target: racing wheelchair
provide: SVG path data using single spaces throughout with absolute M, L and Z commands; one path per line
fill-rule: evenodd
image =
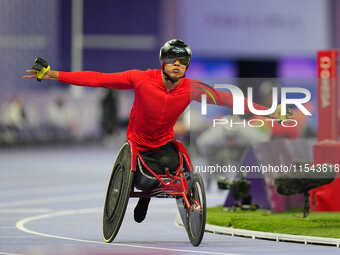
M 147 165 L 137 147 L 133 142 L 127 140 L 121 147 L 115 162 L 113 168 L 107 190 L 106 195 L 103 213 L 103 240 L 108 243 L 113 241 L 118 232 L 124 217 L 128 202 L 130 197 L 142 197 L 149 198 L 153 197 L 164 198 L 175 198 L 179 212 L 181 218 L 189 239 L 193 246 L 198 246 L 201 242 L 205 230 L 206 216 L 206 200 L 205 191 L 202 179 L 198 173 L 194 173 L 191 161 L 185 148 L 179 141 L 172 141 L 177 149 L 179 160 L 179 165 L 175 173 L 170 173 L 166 167 L 161 175 L 156 173 Z M 143 189 L 144 187 L 150 187 L 151 182 L 152 190 Z M 147 171 L 153 176 L 148 176 L 143 173 Z

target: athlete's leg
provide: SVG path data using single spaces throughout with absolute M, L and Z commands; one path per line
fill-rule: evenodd
M 136 222 L 140 223 L 145 219 L 149 203 L 150 202 L 150 198 L 145 198 L 141 197 L 138 202 L 134 210 L 134 218 Z
M 158 148 L 158 149 L 150 151 L 141 152 L 143 159 L 146 163 L 152 170 L 158 174 L 164 174 L 164 169 L 168 168 L 170 172 L 174 174 L 179 164 L 178 152 L 174 144 L 170 142 L 167 144 Z M 151 198 L 140 198 L 137 205 L 134 210 L 134 217 L 135 221 L 139 223 L 143 221 L 146 217 L 148 206 Z M 154 185 L 150 181 L 150 185 L 147 187 L 141 187 L 146 191 L 150 191 L 158 186 L 159 184 L 157 180 Z M 144 167 L 143 172 L 152 177 L 152 174 L 148 172 Z M 137 178 L 143 178 L 142 173 L 137 173 Z
M 175 145 L 171 142 L 170 142 L 165 145 L 158 148 L 156 150 L 141 152 L 141 154 L 144 160 L 151 169 L 158 174 L 164 174 L 164 170 L 167 169 L 172 173 L 175 174 L 175 172 L 179 164 L 179 161 L 177 149 Z

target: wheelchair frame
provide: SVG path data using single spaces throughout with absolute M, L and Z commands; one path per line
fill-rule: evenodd
M 181 143 L 177 141 L 172 141 L 176 146 L 178 152 L 179 160 L 179 165 L 176 171 L 176 175 L 171 175 L 169 171 L 165 169 L 165 174 L 156 174 L 146 163 L 143 159 L 139 152 L 134 148 L 136 148 L 135 144 L 128 140 L 131 150 L 131 170 L 135 172 L 137 169 L 137 160 L 139 160 L 142 164 L 162 185 L 151 193 L 139 192 L 132 191 L 129 197 L 160 197 L 164 198 L 167 197 L 171 197 L 182 196 L 188 208 L 193 209 L 186 195 L 189 187 L 184 173 L 182 170 L 183 168 L 183 157 L 187 167 L 190 173 L 193 168 L 188 154 L 184 147 Z M 131 189 L 134 190 L 134 185 Z M 133 159 L 137 159 L 134 162 Z M 168 179 L 168 182 L 164 181 Z
M 191 242 L 194 246 L 198 246 L 202 240 L 205 228 L 206 214 L 206 204 L 205 191 L 202 179 L 199 175 L 193 172 L 193 167 L 189 156 L 183 144 L 175 140 L 173 142 L 177 148 L 179 159 L 179 165 L 174 175 L 171 175 L 169 171 L 165 169 L 165 174 L 157 174 L 148 166 L 137 149 L 136 144 L 131 141 L 127 141 L 130 151 L 129 173 L 125 173 L 130 181 L 126 182 L 129 187 L 119 186 L 124 191 L 119 191 L 118 196 L 122 194 L 127 194 L 124 198 L 119 197 L 111 198 L 115 195 L 110 187 L 112 183 L 116 171 L 121 171 L 121 169 L 116 169 L 118 160 L 126 143 L 123 144 L 119 152 L 113 168 L 104 206 L 103 225 L 103 237 L 105 242 L 111 242 L 115 237 L 119 229 L 125 213 L 129 197 L 143 197 L 148 198 L 152 197 L 167 198 L 176 198 L 179 211 L 185 228 Z M 149 193 L 141 191 L 135 191 L 133 177 L 138 168 L 137 163 L 138 160 L 161 184 L 159 187 L 154 189 Z M 113 228 L 112 235 L 108 237 L 104 230 L 109 218 L 114 229 Z M 114 206 L 112 213 L 108 212 L 106 208 L 110 208 L 110 202 L 114 199 L 115 208 Z M 184 163 L 188 171 L 184 173 Z M 191 224 L 199 224 L 199 226 L 194 226 Z M 199 186 L 199 189 L 195 184 L 196 182 Z M 197 223 L 197 216 L 199 218 Z

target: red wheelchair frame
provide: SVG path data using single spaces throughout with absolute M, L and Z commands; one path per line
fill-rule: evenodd
M 165 194 L 169 197 L 173 197 L 182 196 L 187 206 L 191 211 L 192 207 L 187 197 L 188 189 L 188 184 L 184 172 L 182 171 L 183 167 L 183 157 L 189 172 L 193 170 L 192 164 L 188 154 L 183 144 L 178 141 L 172 141 L 175 145 L 177 149 L 179 158 L 179 165 L 174 176 L 168 170 L 164 170 L 166 174 L 158 174 L 153 171 L 146 163 L 143 159 L 137 148 L 136 144 L 131 141 L 128 141 L 130 147 L 131 157 L 131 170 L 135 172 L 137 168 L 137 160 L 139 159 L 142 164 L 162 185 L 158 188 L 154 190 L 150 193 L 140 192 L 135 192 L 133 185 L 132 190 L 130 197 L 149 197 L 156 196 L 164 197 Z M 197 200 L 195 200 L 194 203 L 201 208 L 201 206 Z M 168 182 L 164 181 L 168 179 Z
M 129 197 L 146 197 L 175 198 L 181 219 L 192 245 L 198 246 L 202 240 L 205 228 L 206 216 L 206 202 L 204 185 L 201 176 L 193 171 L 193 167 L 189 156 L 184 146 L 179 142 L 174 140 L 173 142 L 176 146 L 179 158 L 179 164 L 175 174 L 170 174 L 169 170 L 165 169 L 165 174 L 157 174 L 149 167 L 143 159 L 134 142 L 129 141 L 122 146 L 115 161 L 107 191 L 104 207 L 103 218 L 103 237 L 105 242 L 112 242 L 118 232 L 124 217 Z M 141 165 L 159 182 L 159 187 L 152 189 L 149 193 L 141 191 L 135 191 L 134 177 L 136 172 Z M 128 145 L 129 148 L 123 147 Z

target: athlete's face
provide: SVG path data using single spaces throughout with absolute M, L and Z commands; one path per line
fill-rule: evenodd
M 178 79 L 184 76 L 186 69 L 186 65 L 182 63 L 181 62 L 179 59 L 177 59 L 172 63 L 165 64 L 164 68 L 166 73 L 173 79 Z

